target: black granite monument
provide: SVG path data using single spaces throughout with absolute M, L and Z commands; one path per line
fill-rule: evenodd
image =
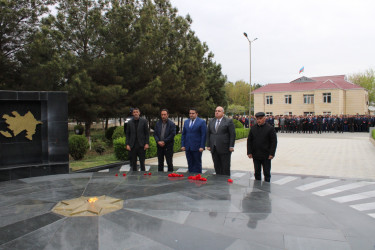
M 67 92 L 47 92 L 5 91 L 0 90 L 0 181 L 4 181 L 37 176 L 67 173 L 69 172 L 68 140 L 68 117 Z

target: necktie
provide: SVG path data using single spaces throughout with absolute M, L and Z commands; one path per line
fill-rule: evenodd
M 190 126 L 190 129 L 193 125 L 194 124 L 194 120 L 191 120 L 189 128 Z
M 217 132 L 220 122 L 220 120 L 217 120 L 215 128 L 216 133 Z

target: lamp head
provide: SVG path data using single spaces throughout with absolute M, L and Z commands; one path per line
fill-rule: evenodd
M 243 33 L 246 38 L 248 37 L 247 33 L 245 32 Z

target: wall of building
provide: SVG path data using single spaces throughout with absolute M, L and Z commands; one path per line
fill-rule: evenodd
M 323 114 L 325 112 L 331 112 L 332 115 L 351 114 L 367 114 L 368 108 L 366 104 L 367 91 L 362 89 L 356 90 L 329 89 L 331 90 L 317 90 L 293 92 L 280 92 L 258 93 L 254 93 L 254 108 L 255 112 L 272 112 L 273 115 L 277 115 L 286 114 L 290 112 L 294 115 L 302 115 L 306 112 L 313 112 L 317 115 Z M 304 94 L 314 94 L 314 104 L 304 104 Z M 323 93 L 331 93 L 331 103 L 324 103 L 323 97 Z M 292 104 L 285 104 L 285 95 L 292 95 Z M 266 96 L 273 96 L 273 105 L 266 104 Z

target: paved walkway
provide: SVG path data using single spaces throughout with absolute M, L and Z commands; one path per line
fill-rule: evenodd
M 278 133 L 278 145 L 275 158 L 272 162 L 272 173 L 322 176 L 352 178 L 371 179 L 375 179 L 375 146 L 370 142 L 368 133 L 352 133 L 336 134 L 332 133 L 326 134 L 284 134 Z M 235 151 L 232 156 L 232 170 L 253 171 L 253 164 L 246 154 L 246 138 L 236 142 Z M 182 152 L 174 155 L 174 166 L 187 167 L 185 154 Z M 203 156 L 203 168 L 213 168 L 213 162 L 209 151 L 204 151 Z M 157 164 L 157 158 L 147 160 L 147 164 Z

